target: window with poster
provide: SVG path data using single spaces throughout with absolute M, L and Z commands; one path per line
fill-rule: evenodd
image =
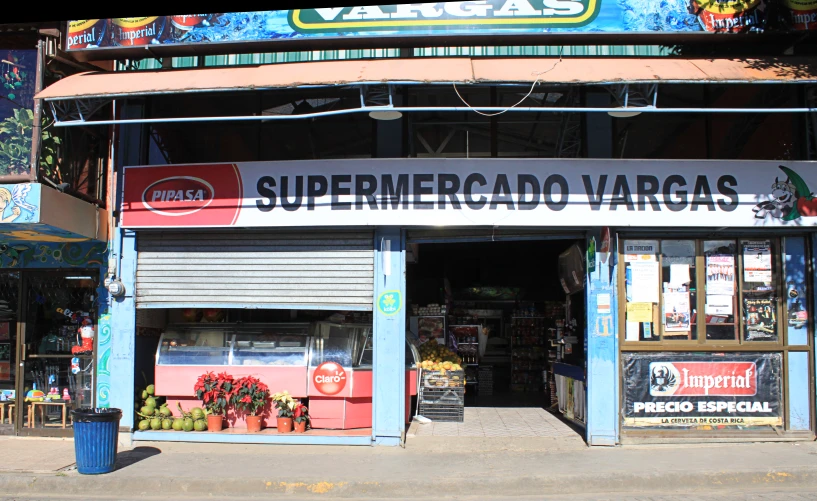
M 785 323 L 777 322 L 782 316 L 781 290 L 783 285 L 779 238 L 691 239 L 661 238 L 657 239 L 624 239 L 621 249 L 622 296 L 620 329 L 623 346 L 666 345 L 730 345 L 762 348 L 765 344 L 771 347 L 783 343 Z
M 743 237 L 724 234 L 716 238 L 622 238 L 620 249 L 620 322 L 622 393 L 622 426 L 624 438 L 659 430 L 679 430 L 701 433 L 742 430 L 772 434 L 805 432 L 811 425 L 798 421 L 790 400 L 783 397 L 792 377 L 784 362 L 799 351 L 803 360 L 811 359 L 811 348 L 808 334 L 807 247 L 805 237 Z M 806 397 L 799 399 L 798 416 L 808 404 Z M 800 372 L 795 378 L 801 385 L 809 378 Z

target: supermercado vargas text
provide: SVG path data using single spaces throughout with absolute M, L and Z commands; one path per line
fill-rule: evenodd
M 563 210 L 569 203 L 584 203 L 592 210 L 659 211 L 734 211 L 738 206 L 737 179 L 731 175 L 710 176 L 673 174 L 661 177 L 647 174 L 629 175 L 581 175 L 581 185 L 571 184 L 561 173 L 542 176 L 530 174 L 509 174 L 402 173 L 398 174 L 264 175 L 257 179 L 256 188 L 259 198 L 255 205 L 261 212 L 269 212 L 279 207 L 285 211 L 310 210 L 327 206 L 332 210 L 495 210 L 502 208 L 509 210 L 532 210 L 542 205 L 553 211 Z

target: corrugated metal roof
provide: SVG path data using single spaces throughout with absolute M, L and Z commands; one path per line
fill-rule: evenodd
M 327 61 L 241 67 L 131 72 L 88 72 L 67 77 L 43 90 L 37 97 L 47 99 L 114 97 L 194 92 L 250 90 L 388 82 L 411 83 L 528 83 L 538 80 L 543 83 L 564 84 L 648 83 L 669 82 L 704 83 L 800 83 L 817 81 L 817 61 L 803 58 L 728 59 L 620 58 L 529 58 L 429 58 Z
M 499 46 L 431 47 L 411 49 L 413 57 L 520 57 L 524 56 L 537 57 L 575 56 L 608 57 L 658 57 L 671 55 L 671 49 L 665 46 L 649 45 L 629 45 L 623 46 L 597 45 L 587 46 Z M 296 62 L 385 58 L 400 58 L 400 49 L 339 49 L 335 50 L 307 51 L 274 53 L 257 53 L 177 57 L 172 58 L 172 68 L 192 68 L 199 67 L 199 59 L 203 58 L 203 67 L 234 66 L 257 64 L 276 64 Z M 129 70 L 139 70 L 162 69 L 161 61 L 147 58 L 136 61 L 127 61 L 134 64 Z M 125 70 L 126 66 L 123 61 L 119 61 L 119 71 Z

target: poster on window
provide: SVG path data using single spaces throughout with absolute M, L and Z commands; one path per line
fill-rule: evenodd
M 706 293 L 710 295 L 726 295 L 731 296 L 735 294 L 735 260 L 733 255 L 713 255 L 706 257 Z
M 688 292 L 666 292 L 663 294 L 664 300 L 664 328 L 665 332 L 686 332 L 690 330 L 690 300 Z
M 658 252 L 658 240 L 624 240 L 624 246 L 625 262 L 656 261 L 656 256 Z
M 625 277 L 627 288 L 627 300 L 632 302 L 647 303 L 659 303 L 659 263 L 654 261 L 652 262 L 637 262 L 629 263 L 625 271 Z
M 776 328 L 777 322 L 774 301 L 770 298 L 747 299 L 744 299 L 744 313 L 745 317 L 744 321 L 746 329 L 746 341 L 761 340 L 773 341 L 777 339 Z
M 783 416 L 781 380 L 782 355 L 778 353 L 758 353 L 715 355 L 699 355 L 676 353 L 628 353 L 623 355 L 625 390 L 624 426 L 631 427 L 729 429 L 759 426 L 783 426 Z
M 760 282 L 767 283 L 772 281 L 772 270 L 771 247 L 770 241 L 748 241 L 743 243 L 743 255 L 744 281 L 749 282 Z

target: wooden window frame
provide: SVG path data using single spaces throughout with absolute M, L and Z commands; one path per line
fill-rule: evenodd
M 710 235 L 704 236 L 692 235 L 688 236 L 660 234 L 653 236 L 640 233 L 636 235 L 623 234 L 618 237 L 623 242 L 627 240 L 653 240 L 658 242 L 659 284 L 658 323 L 655 330 L 661 336 L 655 341 L 626 341 L 626 293 L 625 272 L 626 264 L 624 260 L 623 245 L 618 248 L 618 268 L 619 326 L 619 344 L 621 352 L 644 351 L 680 351 L 719 352 L 723 351 L 744 352 L 779 352 L 788 347 L 787 305 L 783 293 L 785 283 L 783 260 L 783 237 L 770 235 L 753 237 L 729 235 L 717 236 Z M 663 305 L 663 260 L 662 243 L 668 240 L 692 240 L 695 244 L 695 264 L 696 298 L 695 304 L 689 306 L 697 312 L 695 328 L 696 339 L 682 340 L 676 339 L 664 340 Z M 743 310 L 743 259 L 742 244 L 746 241 L 770 241 L 772 249 L 772 264 L 775 305 L 777 317 L 777 341 L 745 341 L 745 324 Z M 735 340 L 711 340 L 706 338 L 705 308 L 706 294 L 704 241 L 730 240 L 736 243 L 735 259 L 736 291 L 733 313 L 735 318 L 737 335 Z M 802 351 L 809 347 L 799 346 L 793 351 Z

